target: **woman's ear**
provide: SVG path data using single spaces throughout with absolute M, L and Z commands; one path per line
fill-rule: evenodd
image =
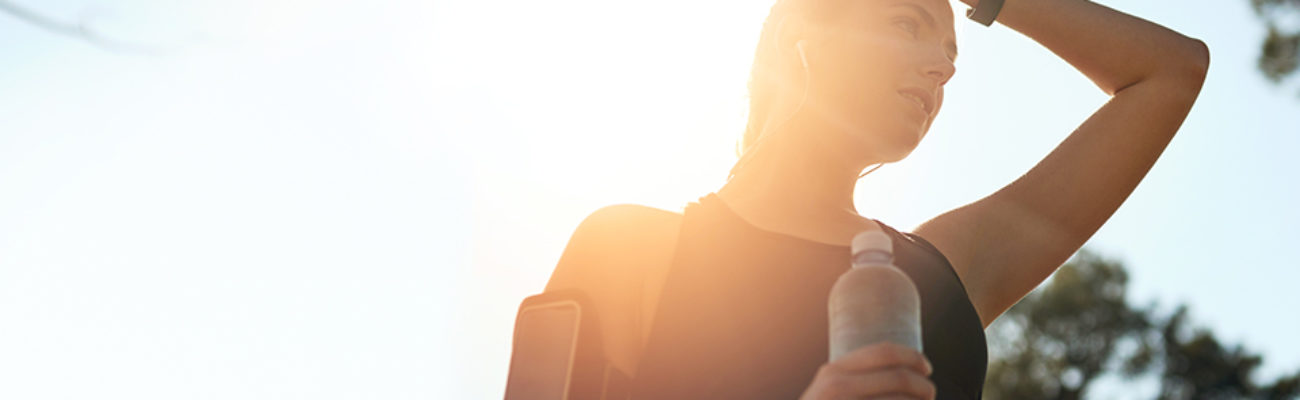
M 777 26 L 775 34 L 776 38 L 774 45 L 778 47 L 776 50 L 783 60 L 791 60 L 797 63 L 801 63 L 806 67 L 807 64 L 806 59 L 807 46 L 806 44 L 807 24 L 799 15 L 787 15 L 782 17 Z M 796 67 L 800 64 L 795 64 Z
M 811 23 L 797 14 L 783 17 L 777 27 L 777 37 L 776 44 L 781 47 L 777 49 L 783 60 L 790 60 L 791 66 L 797 68 L 801 66 L 806 69 L 813 54 L 818 52 L 817 48 L 823 43 L 829 33 L 824 26 Z

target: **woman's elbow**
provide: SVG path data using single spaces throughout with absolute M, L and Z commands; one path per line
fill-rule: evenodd
M 1209 63 L 1209 52 L 1208 47 L 1203 41 L 1192 38 L 1187 38 L 1176 47 L 1182 50 L 1169 51 L 1163 59 L 1162 66 L 1143 80 L 1152 85 L 1159 85 L 1165 93 L 1194 100 L 1198 96 L 1207 75 Z M 1130 85 L 1116 91 L 1116 93 L 1130 86 Z
M 1195 80 L 1199 84 L 1203 82 L 1207 74 L 1210 62 L 1210 54 L 1207 44 L 1200 40 L 1192 38 L 1189 45 L 1190 49 L 1190 53 L 1189 60 L 1185 61 L 1185 65 L 1191 78 Z
M 1177 52 L 1167 64 L 1166 75 L 1178 80 L 1181 84 L 1192 89 L 1194 93 L 1199 91 L 1206 78 L 1210 61 L 1209 47 L 1203 41 L 1193 38 L 1187 38 L 1180 46 L 1182 51 Z

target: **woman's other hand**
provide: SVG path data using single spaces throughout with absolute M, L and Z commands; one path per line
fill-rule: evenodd
M 853 350 L 819 368 L 812 382 L 799 400 L 880 399 L 934 399 L 936 390 L 928 377 L 932 371 L 932 366 L 921 353 L 908 347 L 890 342 L 881 342 Z

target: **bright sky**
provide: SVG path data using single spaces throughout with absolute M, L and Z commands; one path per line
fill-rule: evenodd
M 541 291 L 573 229 L 587 214 L 607 204 L 634 203 L 675 210 L 720 186 L 734 160 L 733 146 L 745 123 L 745 86 L 757 33 L 770 2 L 671 0 L 638 3 L 601 1 L 260 1 L 151 1 L 30 0 L 17 2 L 56 21 L 78 21 L 112 38 L 171 50 L 159 56 L 110 51 L 0 14 L 0 324 L 0 398 L 239 398 L 243 399 L 498 398 L 503 394 L 514 314 L 521 299 Z M 1300 145 L 1300 97 L 1267 84 L 1253 68 L 1262 30 L 1246 2 L 1108 0 L 1101 2 L 1208 42 L 1212 67 L 1197 105 L 1159 163 L 1088 245 L 1129 265 L 1136 302 L 1189 303 L 1196 321 L 1265 355 L 1264 377 L 1300 369 L 1299 321 L 1291 308 L 1300 303 L 1300 263 L 1287 253 L 1300 238 L 1300 190 L 1292 155 Z M 962 54 L 941 114 L 923 144 L 902 163 L 887 165 L 861 181 L 857 209 L 903 230 L 991 193 L 1029 169 L 1107 99 L 1087 79 L 1036 43 L 1001 25 L 989 29 L 958 17 L 958 41 Z

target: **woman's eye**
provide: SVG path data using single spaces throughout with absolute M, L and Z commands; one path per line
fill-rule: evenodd
M 920 25 L 914 20 L 910 18 L 901 18 L 894 23 L 904 26 L 907 31 L 915 35 Z

